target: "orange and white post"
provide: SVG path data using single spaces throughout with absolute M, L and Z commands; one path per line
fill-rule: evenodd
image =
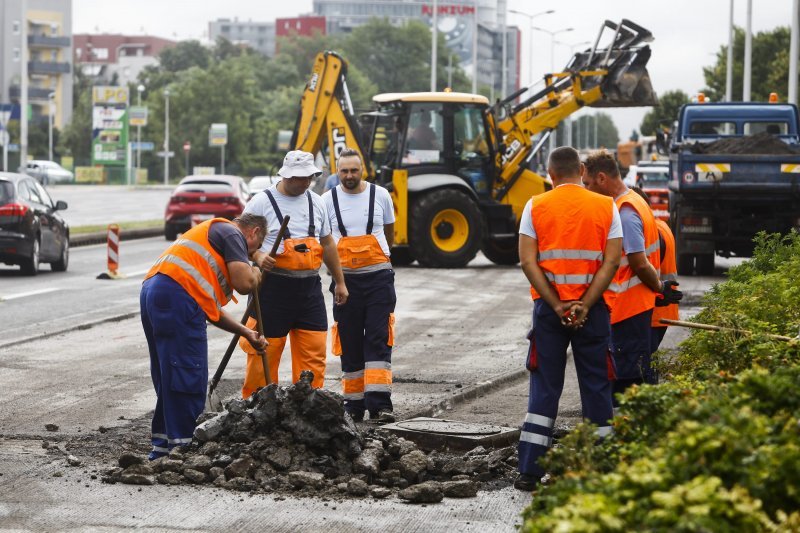
M 103 273 L 98 276 L 98 279 L 120 279 L 126 277 L 118 272 L 119 266 L 119 255 L 120 229 L 117 224 L 109 224 L 107 232 L 107 272 Z

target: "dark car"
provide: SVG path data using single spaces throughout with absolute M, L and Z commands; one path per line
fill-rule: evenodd
M 211 218 L 218 217 L 232 219 L 241 214 L 249 197 L 249 190 L 243 179 L 237 176 L 217 175 L 194 175 L 183 178 L 173 192 L 166 208 L 164 233 L 166 239 L 171 241 L 177 238 L 178 234 L 186 231 L 198 223 Z
M 45 188 L 35 179 L 25 175 L 0 172 L 0 263 L 19 265 L 25 274 L 34 275 L 38 273 L 40 263 L 49 263 L 53 271 L 67 271 L 69 255 L 69 226 L 57 212 L 68 208 L 65 201 L 53 202 Z

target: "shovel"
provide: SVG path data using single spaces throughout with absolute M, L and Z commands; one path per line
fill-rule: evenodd
M 733 328 L 685 321 L 666 319 L 660 319 L 660 323 L 668 325 L 712 331 L 727 331 L 734 332 L 746 335 L 752 335 L 754 332 Z M 797 337 L 793 337 L 771 334 L 765 334 L 766 337 L 777 340 L 786 341 L 786 342 L 800 339 L 800 335 Z
M 209 384 L 206 404 L 205 409 L 220 412 L 223 409 L 222 402 L 215 390 L 238 342 L 240 335 L 234 334 L 216 371 Z M 263 335 L 263 324 L 260 318 L 260 306 L 256 305 L 260 288 L 259 284 L 242 317 L 241 324 L 245 325 L 254 306 L 257 310 L 257 321 L 259 324 L 259 334 Z M 277 250 L 286 232 L 290 217 L 288 215 L 284 217 L 275 242 L 270 252 L 270 256 L 275 257 L 277 254 Z M 261 354 L 268 383 L 269 383 L 266 354 Z

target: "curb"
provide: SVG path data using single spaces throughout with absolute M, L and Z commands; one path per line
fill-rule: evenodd
M 120 321 L 136 317 L 141 313 L 138 311 L 134 311 L 125 313 L 88 322 L 50 332 L 46 332 L 38 335 L 21 338 L 0 344 L 0 349 L 11 347 L 38 340 L 40 340 L 75 331 L 87 329 L 106 323 Z
M 461 404 L 514 382 L 519 381 L 527 377 L 529 373 L 527 369 L 523 368 L 522 369 L 506 373 L 492 379 L 481 382 L 449 397 L 439 401 L 429 406 L 406 413 L 402 416 L 403 420 L 419 417 L 436 417 L 456 405 Z
M 102 244 L 107 242 L 107 231 L 98 232 L 82 234 L 71 236 L 69 242 L 71 247 L 76 247 L 97 244 Z M 121 241 L 129 240 L 162 236 L 164 231 L 163 227 L 150 228 L 122 230 L 120 234 Z

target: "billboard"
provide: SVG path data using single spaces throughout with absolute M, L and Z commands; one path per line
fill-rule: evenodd
M 475 40 L 476 20 L 477 13 L 474 5 L 454 4 L 441 4 L 437 6 L 437 31 L 444 35 L 447 47 L 459 57 L 461 67 L 467 72 L 472 73 L 472 64 L 473 48 Z M 433 24 L 433 6 L 428 4 L 421 4 L 420 13 L 429 26 Z
M 102 86 L 97 86 L 92 88 L 92 165 L 115 166 L 126 166 L 127 162 L 128 122 L 128 87 Z

